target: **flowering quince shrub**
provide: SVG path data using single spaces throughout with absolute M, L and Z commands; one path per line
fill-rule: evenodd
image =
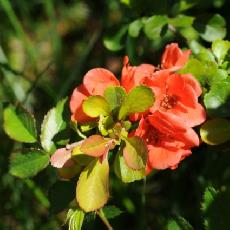
M 74 200 L 71 204 L 75 209 L 70 209 L 66 217 L 70 224 L 77 220 L 77 228 L 81 228 L 85 213 L 94 212 L 98 214 L 109 229 L 112 229 L 106 217 L 106 205 L 109 200 L 109 172 L 114 171 L 117 177 L 125 183 L 128 183 L 143 179 L 153 171 L 168 169 L 174 170 L 181 164 L 184 159 L 192 154 L 192 149 L 199 146 L 203 142 L 209 145 L 218 145 L 230 140 L 229 101 L 230 92 L 229 69 L 229 58 L 230 42 L 217 39 L 212 45 L 211 50 L 202 49 L 194 54 L 189 50 L 182 51 L 175 42 L 167 45 L 161 59 L 160 68 L 150 64 L 143 64 L 133 67 L 129 62 L 129 58 L 125 56 L 120 80 L 109 70 L 102 68 L 95 68 L 86 73 L 81 84 L 75 88 L 69 100 L 65 98 L 46 114 L 41 126 L 40 141 L 37 136 L 37 130 L 34 117 L 19 105 L 8 105 L 4 111 L 4 124 L 5 132 L 13 139 L 19 142 L 30 143 L 32 147 L 13 153 L 10 162 L 10 173 L 21 178 L 26 178 L 34 176 L 49 165 L 57 169 L 58 176 L 62 180 L 71 180 L 73 184 L 62 181 L 59 185 L 62 192 L 71 193 L 70 198 L 65 200 L 62 193 L 59 199 L 64 199 L 64 209 Z M 217 192 L 208 190 L 204 198 L 207 200 Z M 199 126 L 201 139 L 194 128 Z M 68 135 L 71 131 L 67 128 L 70 127 L 75 131 L 73 135 Z M 67 132 L 67 137 L 62 139 L 61 134 Z M 116 213 L 120 213 L 119 208 L 114 208 Z M 51 199 L 54 192 L 50 190 Z M 63 210 L 58 207 L 57 212 Z

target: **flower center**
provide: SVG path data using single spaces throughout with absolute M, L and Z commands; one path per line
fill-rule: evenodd
M 158 143 L 160 140 L 160 134 L 157 129 L 151 126 L 151 128 L 149 127 L 146 140 L 147 144 L 153 144 L 151 145 L 155 144 L 154 145 Z
M 166 110 L 171 109 L 176 105 L 177 101 L 177 96 L 175 95 L 169 96 L 171 95 L 166 94 L 163 99 L 162 99 L 160 104 L 161 108 L 166 109 Z

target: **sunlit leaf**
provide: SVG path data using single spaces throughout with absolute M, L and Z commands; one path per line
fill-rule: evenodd
M 105 99 L 106 99 L 110 106 L 111 110 L 113 110 L 121 106 L 126 96 L 125 88 L 116 86 L 112 86 L 110 87 L 109 87 L 105 90 L 104 95 Z
M 124 119 L 128 114 L 135 113 L 143 112 L 145 111 L 153 105 L 154 101 L 154 95 L 151 89 L 145 86 L 138 86 L 136 87 L 130 91 L 123 103 L 120 109 L 119 114 L 119 120 Z
M 83 109 L 86 114 L 91 117 L 99 117 L 101 115 L 108 115 L 110 113 L 110 109 L 109 105 L 105 99 L 104 97 L 100 96 L 90 96 L 88 99 L 83 102 Z
M 212 43 L 212 50 L 219 63 L 221 63 L 223 61 L 230 50 L 230 41 L 217 40 Z
M 85 214 L 82 210 L 78 209 L 69 209 L 67 213 L 67 216 L 66 221 L 67 221 L 69 226 L 68 230 L 80 230 L 82 229 L 82 225 L 84 220 Z
M 20 142 L 31 143 L 33 143 L 37 141 L 37 134 L 35 120 L 33 116 L 21 106 L 18 106 L 10 105 L 4 109 L 3 115 L 4 129 L 7 134 L 13 139 Z
M 230 121 L 229 121 L 226 119 L 219 118 L 215 118 L 207 121 L 201 126 L 200 131 L 201 139 L 206 143 L 210 145 L 216 145 L 221 144 L 229 140 L 230 140 Z
M 101 208 L 102 207 L 106 204 L 109 196 L 109 190 L 108 186 L 109 178 L 109 167 L 108 160 L 104 159 L 101 163 L 99 159 L 95 159 L 97 160 L 92 161 L 83 171 L 80 176 L 77 185 L 76 194 L 76 198 L 81 208 L 86 212 L 94 211 Z
M 41 136 L 40 134 L 41 143 L 42 147 L 48 152 L 50 152 L 52 153 L 55 149 L 56 148 L 54 143 L 53 140 L 54 136 L 58 133 L 66 128 L 66 123 L 64 120 L 63 114 L 64 112 L 64 107 L 67 100 L 67 98 L 65 98 L 57 103 L 56 107 L 52 108 L 45 116 L 41 126 Z

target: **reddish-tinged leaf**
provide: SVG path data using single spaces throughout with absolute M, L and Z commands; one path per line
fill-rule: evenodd
M 80 149 L 82 152 L 88 155 L 95 157 L 99 157 L 105 154 L 109 150 L 110 146 L 108 142 L 110 142 L 102 137 L 103 136 L 97 135 L 92 135 L 83 142 Z
M 56 151 L 51 157 L 50 160 L 52 166 L 57 168 L 61 168 L 70 160 L 71 156 L 71 150 L 67 150 L 66 148 L 61 148 L 57 150 Z
M 123 151 L 123 155 L 125 160 L 125 162 L 127 165 L 129 167 L 133 169 L 138 170 L 142 169 L 146 167 L 147 149 L 145 144 L 143 140 L 140 138 L 136 136 L 129 138 L 126 141 L 126 145 Z

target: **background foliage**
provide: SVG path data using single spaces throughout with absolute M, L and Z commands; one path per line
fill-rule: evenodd
M 98 1 L 44 0 L 22 1 L 10 0 L 0 0 L 0 13 L 1 17 L 0 30 L 0 89 L 1 109 L 9 103 L 20 103 L 36 116 L 37 123 L 33 124 L 33 118 L 22 117 L 15 129 L 20 129 L 20 121 L 29 125 L 31 131 L 25 138 L 21 135 L 15 138 L 23 138 L 28 143 L 33 143 L 37 136 L 35 126 L 40 127 L 43 117 L 61 98 L 70 95 L 75 86 L 79 84 L 86 71 L 97 66 L 106 67 L 119 76 L 123 57 L 127 53 L 132 64 L 143 62 L 159 64 L 160 56 L 165 45 L 176 40 L 182 48 L 191 48 L 195 56 L 183 71 L 193 73 L 208 91 L 217 78 L 226 78 L 222 70 L 230 71 L 219 58 L 217 67 L 212 65 L 212 56 L 210 52 L 211 42 L 217 39 L 229 39 L 230 16 L 228 12 L 230 5 L 227 0 L 165 0 L 157 1 L 119 0 Z M 115 217 L 120 211 L 112 208 L 105 211 L 115 229 L 193 229 L 229 229 L 230 223 L 227 219 L 229 210 L 230 152 L 229 141 L 219 146 L 207 146 L 202 144 L 200 148 L 193 151 L 193 155 L 184 161 L 176 171 L 166 170 L 153 173 L 144 186 L 142 181 L 124 185 L 112 175 L 110 204 L 119 207 L 122 211 L 121 216 Z M 20 180 L 11 175 L 22 176 L 24 172 L 9 168 L 9 159 L 15 166 L 24 160 L 14 158 L 14 154 L 19 149 L 28 145 L 12 142 L 0 128 L 0 176 L 0 229 L 59 229 L 65 219 L 65 212 L 60 212 L 66 206 L 75 187 L 74 182 L 57 182 L 56 172 L 50 167 L 32 179 Z M 213 110 L 210 102 L 221 89 L 222 98 L 229 97 L 229 82 L 215 84 L 203 100 L 209 111 L 209 116 L 230 118 L 229 109 Z M 93 215 L 87 215 L 83 228 L 88 229 L 105 228 L 100 220 Z M 7 117 L 14 116 L 14 107 L 8 110 Z M 43 143 L 43 148 L 52 148 L 52 143 Z M 57 117 L 54 109 L 51 116 Z M 45 154 L 41 160 L 47 162 Z M 60 103 L 57 110 L 63 109 Z M 70 220 L 73 213 L 69 212 Z M 68 187 L 61 184 L 68 183 Z M 1 112 L 1 124 L 3 119 Z M 59 126 L 58 131 L 63 130 Z

